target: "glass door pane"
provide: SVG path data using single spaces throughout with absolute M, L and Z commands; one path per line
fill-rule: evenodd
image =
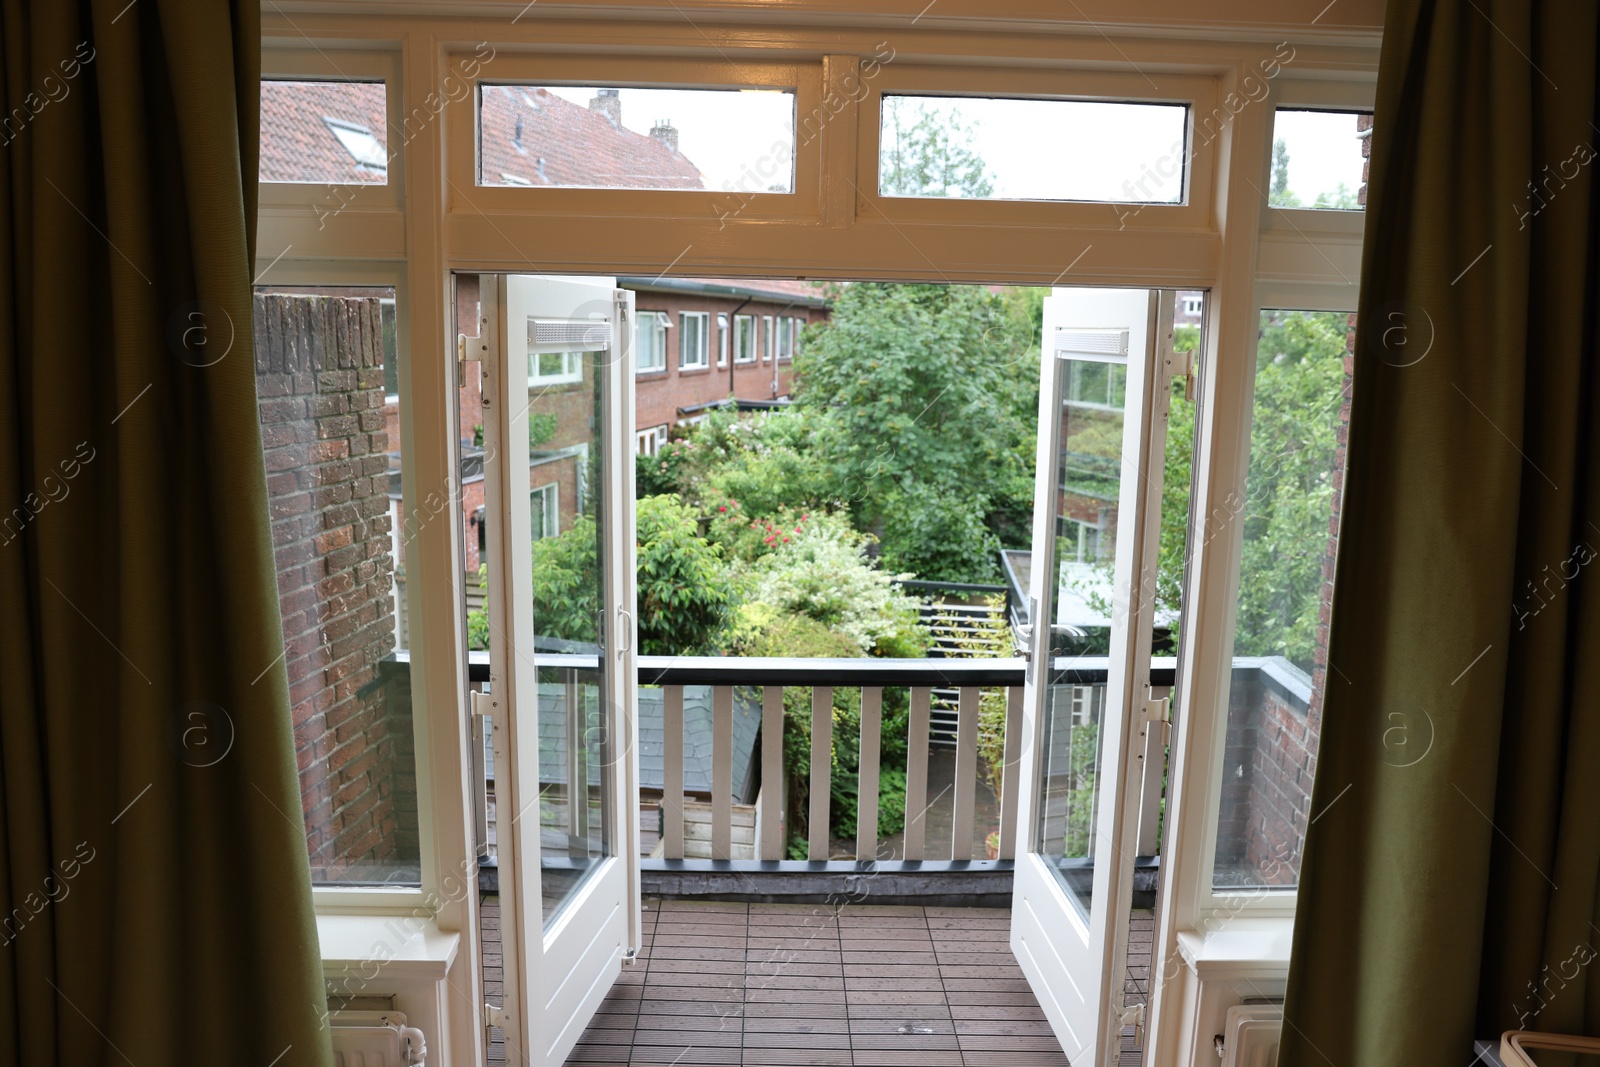
M 1094 838 L 1101 731 L 1106 683 L 1078 678 L 1074 658 L 1109 654 L 1113 590 L 1115 586 L 1120 485 L 1123 457 L 1129 328 L 1058 330 L 1054 355 L 1062 388 L 1054 416 L 1060 425 L 1053 501 L 1054 533 L 1046 573 L 1053 595 L 1048 630 L 1049 663 L 1043 682 L 1047 688 L 1042 719 L 1038 811 L 1038 842 L 1080 913 L 1087 919 L 1093 890 Z
M 524 348 L 526 365 L 527 475 L 531 549 L 533 648 L 538 671 L 538 773 L 542 918 L 547 927 L 601 859 L 611 854 L 612 761 L 604 716 L 607 681 L 598 630 L 606 591 L 602 561 L 609 522 L 599 488 L 600 430 L 604 422 L 602 376 L 608 351 L 610 301 L 593 310 L 602 316 L 591 321 L 581 306 L 553 314 L 530 292 L 539 279 L 508 277 L 508 339 Z

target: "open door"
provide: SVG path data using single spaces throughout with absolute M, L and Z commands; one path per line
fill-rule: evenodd
M 1146 733 L 1165 717 L 1165 702 L 1150 699 L 1150 660 L 1172 329 L 1171 292 L 1058 287 L 1045 302 L 1035 512 L 1031 561 L 1027 676 L 1020 765 L 1018 841 L 1012 912 L 1011 946 L 1073 1067 L 1115 1064 L 1121 1025 L 1142 1023 L 1121 1010 Z
M 632 329 L 633 297 L 608 280 L 483 274 L 480 289 L 485 327 L 493 333 L 483 346 L 484 450 L 490 691 L 475 698 L 475 710 L 492 718 L 504 973 L 503 1007 L 488 1010 L 490 1024 L 503 1027 L 508 1063 L 552 1067 L 562 1064 L 639 941 L 635 694 Z

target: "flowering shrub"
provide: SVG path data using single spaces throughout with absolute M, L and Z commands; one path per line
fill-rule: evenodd
M 926 649 L 930 640 L 918 621 L 917 602 L 894 589 L 894 576 L 878 570 L 867 556 L 868 537 L 854 531 L 842 514 L 814 514 L 788 528 L 763 523 L 758 533 L 772 551 L 758 560 L 750 572 L 747 600 L 810 618 L 846 636 L 862 653 L 920 655 L 922 651 L 900 651 L 908 644 Z

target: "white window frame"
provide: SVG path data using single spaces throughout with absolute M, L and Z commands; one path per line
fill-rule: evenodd
M 581 382 L 583 378 L 584 353 L 580 351 L 538 352 L 530 350 L 528 354 L 528 389 L 535 389 Z M 542 357 L 558 355 L 561 359 L 561 370 L 551 373 L 542 372 L 541 363 Z
M 757 320 L 755 315 L 735 314 L 733 321 L 733 361 L 735 365 L 749 365 L 757 362 Z
M 638 334 L 635 341 L 636 361 L 635 372 L 640 375 L 661 374 L 667 372 L 667 332 L 670 320 L 665 312 L 646 310 L 636 312 L 636 330 Z M 652 363 L 648 366 L 644 365 L 641 358 L 647 347 L 644 342 L 646 333 L 649 339 L 648 347 L 652 355 Z
M 762 362 L 771 362 L 775 356 L 775 321 L 772 315 L 762 316 L 762 332 L 763 336 L 762 351 Z
M 726 367 L 728 363 L 730 350 L 730 337 L 729 316 L 725 313 L 717 313 L 718 358 L 717 363 L 718 368 Z
M 644 457 L 655 456 L 668 441 L 670 429 L 668 425 L 662 425 L 636 431 L 636 452 L 638 456 Z
M 678 324 L 679 334 L 679 372 L 709 369 L 709 312 L 680 311 Z M 690 323 L 695 324 L 695 329 L 688 328 Z M 697 349 L 695 353 L 690 352 L 691 347 Z
M 665 9 L 630 22 L 565 22 L 536 11 L 519 23 L 454 15 L 448 26 L 423 13 L 360 22 L 339 14 L 263 14 L 263 74 L 276 78 L 384 77 L 393 138 L 387 185 L 367 185 L 347 200 L 325 186 L 263 185 L 258 220 L 261 281 L 393 284 L 400 302 L 402 447 L 408 452 L 407 487 L 439 486 L 451 521 L 421 523 L 407 542 L 424 886 L 419 890 L 314 890 L 319 915 L 421 906 L 474 951 L 478 922 L 461 856 L 471 856 L 472 813 L 463 811 L 465 641 L 455 604 L 463 523 L 451 442 L 459 437 L 452 311 L 440 302 L 451 269 L 586 274 L 628 272 L 714 277 L 771 273 L 826 279 L 885 277 L 973 283 L 1132 285 L 1210 291 L 1201 413 L 1209 435 L 1195 455 L 1196 512 L 1207 515 L 1244 484 L 1256 324 L 1260 308 L 1353 309 L 1364 213 L 1271 209 L 1264 203 L 1273 106 L 1371 109 L 1382 8 L 1373 0 L 1341 4 L 1338 31 L 1289 27 L 1265 0 L 1197 43 L 1190 27 L 1143 27 L 1121 35 L 1127 13 L 1107 0 L 1085 0 L 1084 15 L 1099 32 L 1044 34 L 1000 18 L 978 0 L 944 0 L 957 15 L 994 28 L 953 39 L 935 23 L 884 31 L 894 12 L 873 7 L 855 24 L 779 24 L 729 9 L 751 35 L 730 34 L 723 55 L 684 58 L 705 40 Z M 494 81 L 795 87 L 799 122 L 793 195 L 476 187 L 472 75 Z M 1189 101 L 1195 118 L 1226 111 L 1226 135 L 1201 143 L 1193 129 L 1186 203 L 1128 209 L 1106 204 L 920 200 L 876 197 L 878 101 L 884 91 Z M 1225 534 L 1196 547 L 1185 594 L 1198 607 L 1182 656 L 1167 822 L 1157 959 L 1178 961 L 1177 934 L 1196 932 L 1221 901 L 1209 891 L 1220 758 L 1206 756 L 1224 724 L 1240 540 Z M 1156 984 L 1152 1006 L 1151 1046 L 1177 1052 L 1180 1012 Z M 483 1037 L 471 1011 L 449 1029 L 451 1062 L 480 1061 Z M 1300 58 L 1269 79 L 1259 75 L 1287 32 Z M 1243 909 L 1262 921 L 1289 921 L 1293 903 Z M 826 92 L 842 107 L 828 123 L 807 125 Z M 347 50 L 309 48 L 308 39 L 354 42 Z M 475 972 L 462 995 L 481 1004 Z M 770 61 L 776 37 L 793 60 Z M 421 366 L 406 357 L 416 335 Z M 456 42 L 487 41 L 487 53 Z
M 542 511 L 541 520 L 535 527 L 534 539 L 538 540 L 560 536 L 560 494 L 559 483 L 551 482 L 530 489 L 530 515 L 535 513 L 533 509 L 538 508 Z

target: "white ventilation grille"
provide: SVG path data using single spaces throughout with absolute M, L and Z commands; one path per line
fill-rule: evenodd
M 334 1056 L 334 1067 L 425 1067 L 427 1051 L 424 1036 L 420 1030 L 407 1025 L 406 1017 L 402 1013 L 391 1011 L 347 1011 L 330 1011 L 329 1020 Z
M 1093 359 L 1103 361 L 1126 361 L 1128 356 L 1130 331 L 1125 328 L 1088 329 L 1080 328 L 1058 328 L 1056 332 L 1055 350 L 1058 357 Z
M 564 347 L 568 350 L 595 351 L 609 350 L 611 334 L 610 323 L 605 321 L 530 320 L 530 343 L 540 348 Z

